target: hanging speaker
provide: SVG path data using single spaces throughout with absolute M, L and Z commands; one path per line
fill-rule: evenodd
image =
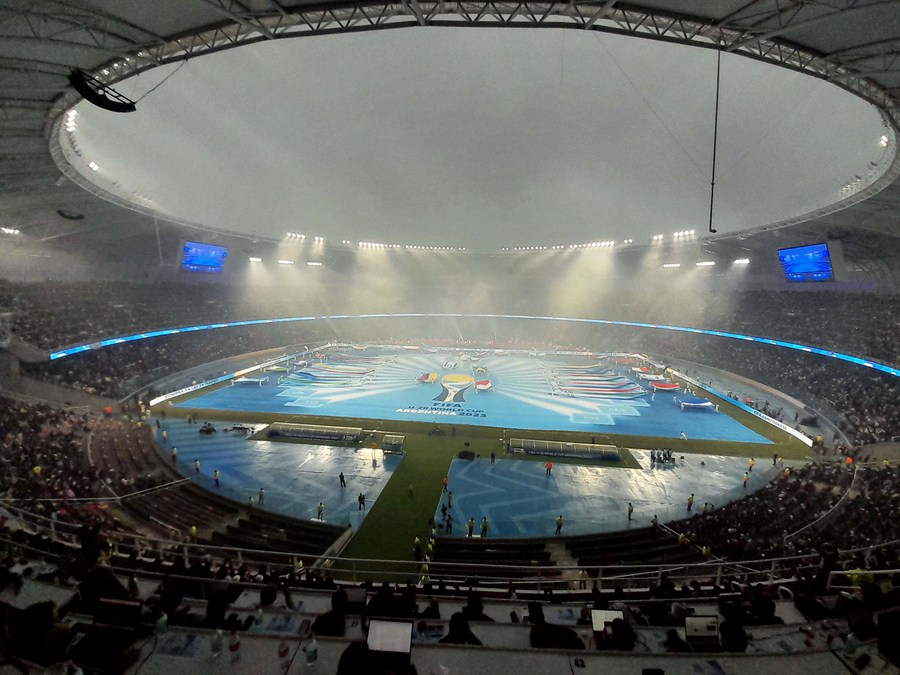
M 120 94 L 110 87 L 80 70 L 74 70 L 68 77 L 70 83 L 73 87 L 84 99 L 100 108 L 111 112 L 122 113 L 134 112 L 136 108 L 135 102 Z

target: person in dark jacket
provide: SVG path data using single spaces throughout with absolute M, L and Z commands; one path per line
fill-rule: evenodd
M 570 650 L 585 650 L 585 645 L 573 629 L 563 626 L 547 623 L 544 617 L 541 605 L 537 602 L 530 602 L 528 606 L 528 621 L 533 624 L 530 635 L 530 641 L 533 648 L 561 649 Z
M 448 634 L 438 642 L 445 644 L 456 644 L 481 645 L 483 644 L 470 630 L 468 622 L 465 617 L 461 612 L 457 612 L 451 615 Z

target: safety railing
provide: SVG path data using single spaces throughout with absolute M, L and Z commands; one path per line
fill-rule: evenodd
M 476 574 L 472 574 L 472 564 L 431 562 L 432 571 L 423 571 L 421 562 L 410 560 L 389 560 L 315 556 L 227 546 L 201 545 L 189 540 L 162 539 L 121 532 L 105 532 L 111 561 L 137 556 L 137 562 L 164 569 L 180 557 L 186 562 L 197 556 L 208 555 L 221 561 L 228 560 L 249 566 L 264 565 L 295 570 L 309 567 L 328 572 L 335 578 L 357 583 L 367 580 L 391 580 L 396 582 L 464 587 L 471 586 L 505 588 L 511 584 L 520 589 L 528 588 L 564 591 L 578 588 L 580 567 L 574 566 L 522 566 L 502 564 L 478 564 Z M 625 564 L 588 568 L 588 578 L 602 588 L 640 589 L 660 584 L 665 576 L 678 586 L 694 581 L 728 587 L 760 582 L 768 584 L 791 580 L 800 570 L 818 568 L 820 560 L 818 555 L 742 561 L 712 560 L 696 563 L 672 564 Z M 80 525 L 60 522 L 5 503 L 2 507 L 13 517 L 21 521 L 30 533 L 43 535 L 51 542 L 77 548 L 80 544 L 79 535 Z M 839 553 L 842 559 L 850 560 L 855 552 L 868 549 L 853 549 Z M 893 545 L 899 542 L 887 542 L 883 545 Z
M 854 593 L 859 591 L 863 582 L 871 582 L 879 585 L 887 584 L 887 588 L 881 588 L 886 592 L 893 589 L 895 576 L 900 578 L 900 569 L 874 570 L 851 568 L 853 569 L 831 571 L 828 576 L 827 589 L 833 592 L 847 592 Z

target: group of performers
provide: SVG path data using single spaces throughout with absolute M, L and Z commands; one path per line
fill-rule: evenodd
M 675 464 L 676 458 L 672 449 L 661 449 L 659 450 L 651 450 L 651 464 Z

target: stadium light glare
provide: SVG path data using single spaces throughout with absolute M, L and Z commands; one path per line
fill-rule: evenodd
M 289 259 L 278 259 L 277 262 L 281 265 L 294 265 L 296 261 Z
M 661 266 L 666 269 L 671 269 L 680 268 L 682 264 L 678 263 L 666 263 Z
M 321 267 L 323 266 L 323 262 L 313 261 L 307 261 L 307 266 L 312 267 Z
M 882 147 L 886 147 L 889 143 L 889 137 L 886 135 L 882 135 L 880 139 L 880 143 Z
M 262 262 L 262 258 L 254 256 L 250 256 L 249 258 L 249 262 L 254 263 L 260 263 Z
M 746 265 L 750 263 L 750 259 L 748 258 L 740 258 L 735 260 L 734 259 L 733 264 L 738 265 Z
M 715 261 L 700 261 L 696 263 L 696 266 L 701 267 L 709 267 L 714 266 L 716 265 Z
M 99 171 L 99 167 L 95 162 L 91 161 L 88 164 L 89 168 L 90 168 L 94 171 Z

